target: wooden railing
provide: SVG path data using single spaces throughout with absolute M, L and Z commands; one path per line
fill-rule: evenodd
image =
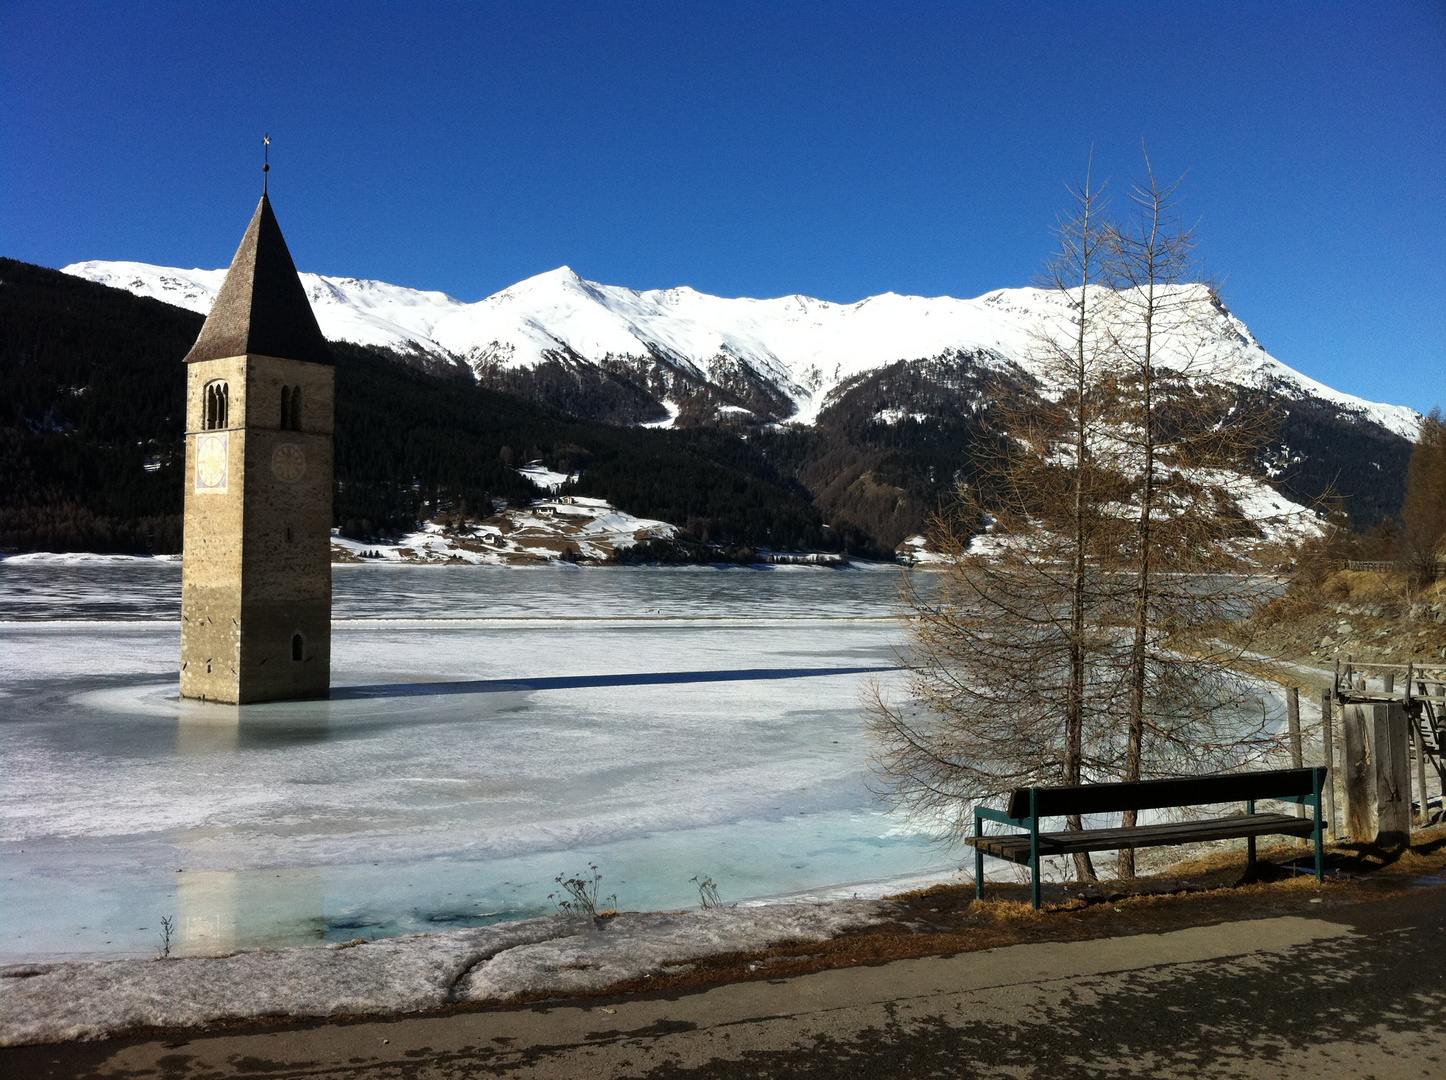
M 1344 569 L 1351 571 L 1359 571 L 1389 573 L 1419 572 L 1424 571 L 1440 576 L 1446 573 L 1446 563 L 1437 562 L 1429 566 L 1389 560 L 1341 560 Z

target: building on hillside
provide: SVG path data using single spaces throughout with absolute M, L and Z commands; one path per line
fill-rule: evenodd
M 326 696 L 329 692 L 331 588 L 330 541 L 333 489 L 333 362 L 267 197 L 263 194 L 201 333 L 187 357 L 186 482 L 184 525 L 181 692 L 184 697 L 231 703 Z

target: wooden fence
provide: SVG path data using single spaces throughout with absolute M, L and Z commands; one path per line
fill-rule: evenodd
M 1361 571 L 1387 573 L 1425 572 L 1440 576 L 1446 573 L 1446 563 L 1439 562 L 1426 566 L 1397 561 L 1341 560 L 1343 568 L 1350 571 Z

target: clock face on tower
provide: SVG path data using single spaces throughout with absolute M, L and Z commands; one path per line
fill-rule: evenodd
M 227 434 L 209 434 L 199 436 L 196 441 L 195 469 L 195 488 L 196 492 L 225 493 L 227 489 L 228 438 Z
M 299 445 L 292 443 L 283 443 L 278 445 L 272 455 L 271 468 L 273 475 L 279 480 L 289 483 L 299 480 L 305 472 L 306 462 L 304 451 Z

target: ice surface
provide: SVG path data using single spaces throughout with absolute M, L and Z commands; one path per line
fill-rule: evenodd
M 857 712 L 863 681 L 889 678 L 901 629 L 892 612 L 899 571 L 563 569 L 367 566 L 337 568 L 333 700 L 230 708 L 178 700 L 177 565 L 155 562 L 76 566 L 0 563 L 0 843 L 6 885 L 0 898 L 0 959 L 33 960 L 156 952 L 162 915 L 176 919 L 178 953 L 380 937 L 546 914 L 555 877 L 597 862 L 625 909 L 696 907 L 695 874 L 714 877 L 729 902 L 951 871 L 958 863 L 879 805 L 866 788 L 867 750 Z
M 856 561 L 850 568 L 824 571 L 809 566 L 753 566 L 644 568 L 552 566 L 500 568 L 350 564 L 333 566 L 333 619 L 361 618 L 756 618 L 892 618 L 900 581 L 898 566 Z M 0 622 L 16 620 L 180 619 L 180 562 L 155 559 L 123 558 L 124 569 L 105 561 L 55 564 L 19 556 L 0 561 Z
M 334 698 L 236 709 L 181 701 L 176 697 L 178 565 L 158 562 L 56 564 L 0 562 L 0 1044 L 101 1036 L 140 1026 L 196 1025 L 219 1019 L 408 1012 L 459 1002 L 581 992 L 681 967 L 694 957 L 825 938 L 890 916 L 885 894 L 956 876 L 961 858 L 931 845 L 915 824 L 884 810 L 866 788 L 867 750 L 856 708 L 864 679 L 895 680 L 897 570 L 539 569 L 379 566 L 337 568 Z M 582 873 L 594 862 L 625 913 L 605 922 L 550 915 L 556 876 Z M 694 876 L 714 878 L 731 908 L 699 911 Z M 161 917 L 173 920 L 172 960 L 150 960 L 161 948 Z M 1020 879 L 1021 869 L 991 862 L 991 875 Z M 1303 703 L 1308 731 L 1318 717 Z

